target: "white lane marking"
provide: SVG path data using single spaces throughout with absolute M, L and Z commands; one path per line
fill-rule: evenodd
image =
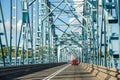
M 44 80 L 49 80 L 54 77 L 61 72 L 70 66 L 71 64 L 68 65 L 59 70 L 48 76 L 43 79 Z

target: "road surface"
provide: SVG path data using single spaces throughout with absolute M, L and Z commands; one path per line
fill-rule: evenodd
M 37 72 L 27 75 L 16 78 L 15 80 L 100 80 L 94 76 L 92 75 L 94 74 L 92 74 L 86 70 L 82 68 L 80 64 L 78 65 L 64 64 L 66 65 L 59 66 L 52 68 L 48 69 L 38 72 Z

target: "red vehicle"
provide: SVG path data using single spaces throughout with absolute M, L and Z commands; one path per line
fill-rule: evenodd
M 72 60 L 71 63 L 73 65 L 78 65 L 78 60 L 74 59 L 76 60 Z

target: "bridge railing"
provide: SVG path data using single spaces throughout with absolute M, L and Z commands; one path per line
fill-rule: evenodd
M 101 80 L 120 80 L 120 70 L 118 69 L 113 68 L 109 68 L 101 66 L 99 66 L 91 64 L 83 63 L 79 63 L 81 64 L 81 68 L 82 66 L 83 68 L 88 70 L 90 72 L 95 76 Z
M 67 63 L 64 62 L 62 63 L 54 63 L 42 64 L 38 64 L 24 65 L 16 66 L 4 67 L 0 67 L 0 80 L 4 80 L 8 79 L 9 80 L 9 79 L 21 76 L 27 74 L 39 71 L 50 68 L 58 66 L 59 66 Z

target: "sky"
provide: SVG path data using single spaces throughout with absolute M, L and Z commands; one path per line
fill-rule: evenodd
M 1 0 L 3 11 L 5 21 L 6 31 L 7 29 L 8 42 L 9 42 L 10 28 L 10 22 L 9 20 L 10 16 L 9 18 L 10 14 L 9 11 L 10 13 L 10 6 L 9 8 L 10 4 L 10 0 Z M 21 18 L 22 20 L 22 16 L 21 12 L 22 14 L 21 9 L 20 0 L 18 0 L 18 6 L 19 4 L 18 11 L 18 19 L 17 23 L 18 29 L 18 33 L 19 35 L 20 27 L 22 22 Z M 112 27 L 111 31 L 116 33 L 120 32 L 117 30 L 119 30 L 118 28 L 118 24 L 113 24 L 115 25 L 111 25 Z M 67 23 L 71 23 L 72 20 L 76 18 L 72 17 L 66 17 L 66 18 L 62 16 L 60 18 L 65 20 Z M 16 28 L 14 22 L 13 24 L 13 45 L 15 45 L 15 30 Z M 113 46 L 114 50 L 118 50 L 118 41 L 113 41 Z M 73 27 L 72 25 L 71 30 L 74 31 L 79 32 L 80 30 L 81 29 L 77 27 Z M 82 11 L 83 9 L 83 7 L 80 7 L 76 8 L 76 10 L 79 14 L 79 11 Z M 65 30 L 67 28 L 62 26 L 61 25 L 61 29 Z M 76 21 L 76 20 L 71 24 L 79 23 Z M 58 34 L 62 34 L 61 33 L 58 29 L 57 32 Z M 75 1 L 84 1 L 82 0 L 72 0 Z M 56 21 L 56 23 L 59 23 L 61 21 Z M 99 25 L 101 22 L 101 18 L 99 18 L 100 20 Z M 62 0 L 58 0 L 56 1 L 60 2 Z M 15 4 L 14 0 L 13 2 L 13 6 Z M 54 1 L 53 2 L 57 0 L 50 0 L 50 1 Z M 99 0 L 100 2 L 99 3 L 101 4 L 101 0 Z M 73 7 L 76 7 L 74 4 Z M 13 13 L 14 14 L 15 14 L 14 10 Z M 0 29 L 1 30 L 2 30 L 1 26 Z M 77 4 L 76 2 L 75 4 Z
M 3 11 L 4 18 L 6 30 L 8 39 L 8 44 L 10 40 L 10 0 L 1 0 L 2 7 Z M 19 9 L 18 8 L 18 13 L 19 17 L 18 15 L 17 27 L 18 25 L 17 30 L 18 28 L 17 34 L 19 35 L 21 25 L 22 21 L 21 18 L 22 14 L 21 16 L 21 11 L 20 6 L 18 7 Z M 13 31 L 12 29 L 13 36 L 12 34 L 13 39 L 12 37 L 13 41 L 11 42 L 13 42 L 13 46 L 15 46 L 15 38 L 16 34 L 15 36 L 16 32 L 15 29 L 16 31 L 15 20 L 14 18 L 13 20 L 12 25 Z M 15 15 L 15 9 L 13 8 L 12 7 L 13 11 L 12 12 L 13 14 L 12 19 Z M 18 5 L 21 5 L 20 4 L 19 0 L 18 1 Z M 15 5 L 15 1 L 13 1 L 13 5 Z M 0 29 L 3 31 L 3 29 L 1 26 Z M 2 24 L 1 23 L 1 25 L 2 25 Z M 1 28 L 2 28 L 2 29 L 1 29 Z

